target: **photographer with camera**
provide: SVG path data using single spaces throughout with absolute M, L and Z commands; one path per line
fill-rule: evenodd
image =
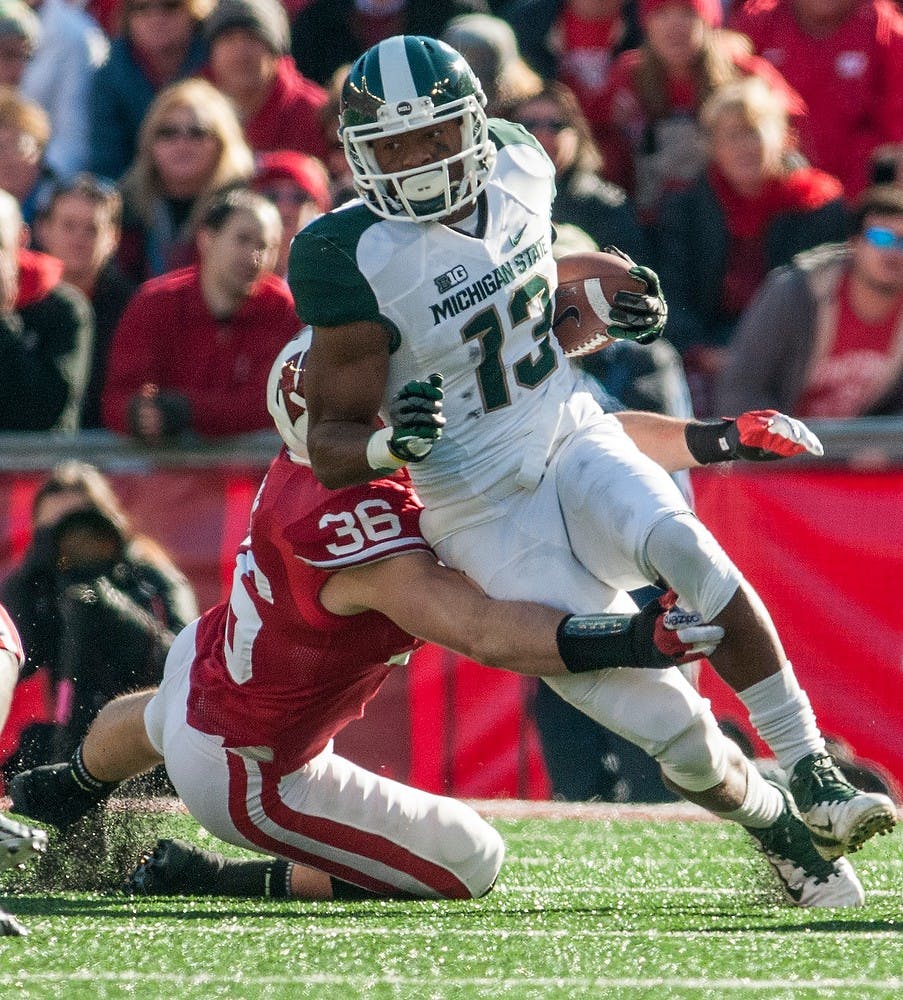
M 158 683 L 173 636 L 199 613 L 191 585 L 158 544 L 146 536 L 134 532 L 107 478 L 90 464 L 69 461 L 57 467 L 37 491 L 32 508 L 33 537 L 21 565 L 0 584 L 0 595 L 21 634 L 27 658 L 20 677 L 46 669 L 52 694 L 52 722 L 35 722 L 24 730 L 17 751 L 4 766 L 6 773 L 67 759 L 102 706 L 118 694 Z

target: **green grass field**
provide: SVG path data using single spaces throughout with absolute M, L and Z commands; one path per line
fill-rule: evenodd
M 496 889 L 485 900 L 463 903 L 312 903 L 215 899 L 131 899 L 117 890 L 121 876 L 142 846 L 151 846 L 158 835 L 181 837 L 220 847 L 185 815 L 116 813 L 107 820 L 106 845 L 91 844 L 77 857 L 53 840 L 49 857 L 1 877 L 0 901 L 29 926 L 27 939 L 0 938 L 0 998 L 251 1000 L 266 998 L 406 998 L 550 1000 L 581 998 L 789 998 L 854 1000 L 903 996 L 903 844 L 900 833 L 871 841 L 854 859 L 868 896 L 865 907 L 848 910 L 800 910 L 783 904 L 767 869 L 741 830 L 725 823 L 670 820 L 577 809 L 578 818 L 493 818 L 508 844 L 508 856 Z

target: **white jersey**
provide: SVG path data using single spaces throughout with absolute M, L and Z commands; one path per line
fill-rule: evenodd
M 425 463 L 410 466 L 410 474 L 425 505 L 435 510 L 455 506 L 459 512 L 480 507 L 477 519 L 496 515 L 491 504 L 537 476 L 550 450 L 563 405 L 576 389 L 577 377 L 551 333 L 552 301 L 558 278 L 552 251 L 550 208 L 554 193 L 554 167 L 536 143 L 521 128 L 493 121 L 492 135 L 499 149 L 496 163 L 479 207 L 476 236 L 438 223 L 421 224 L 378 218 L 360 201 L 316 220 L 294 240 L 290 278 L 300 315 L 315 325 L 331 325 L 365 319 L 384 322 L 395 332 L 383 408 L 408 381 L 440 372 L 444 377 L 446 429 Z M 337 282 L 346 294 L 336 295 Z

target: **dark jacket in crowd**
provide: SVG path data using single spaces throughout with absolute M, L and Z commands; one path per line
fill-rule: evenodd
M 382 38 L 397 34 L 414 34 L 438 37 L 448 20 L 455 15 L 485 9 L 481 0 L 409 0 L 397 10 L 385 15 L 366 15 L 353 0 L 313 0 L 303 6 L 291 21 L 291 53 L 300 73 L 324 86 L 328 84 L 333 73 L 342 65 L 354 62 L 363 51 Z
M 134 52 L 131 42 L 125 36 L 112 39 L 107 59 L 94 75 L 89 106 L 90 131 L 89 168 L 91 172 L 113 181 L 118 181 L 134 159 L 140 125 L 160 88 L 151 81 Z M 180 80 L 197 74 L 207 58 L 207 48 L 199 28 L 176 78 Z
M 101 418 L 101 400 L 110 348 L 117 325 L 127 305 L 138 289 L 139 283 L 127 275 L 111 259 L 99 273 L 90 301 L 94 313 L 95 339 L 88 385 L 83 402 L 81 429 L 97 429 L 103 426 Z
M 93 507 L 70 512 L 56 523 L 37 530 L 20 566 L 11 572 L 0 585 L 0 598 L 20 632 L 27 659 L 20 675 L 25 678 L 42 668 L 46 669 L 57 700 L 58 727 L 37 726 L 24 736 L 14 768 L 50 762 L 50 758 L 66 759 L 102 705 L 120 693 L 160 683 L 165 657 L 175 634 L 197 614 L 197 603 L 190 583 L 176 570 L 139 555 L 133 542 L 125 540 L 116 526 L 101 512 Z M 101 559 L 96 555 L 98 538 L 111 554 Z M 68 559 L 60 561 L 62 552 L 69 552 Z M 91 554 L 78 558 L 79 549 Z
M 695 345 L 718 347 L 726 345 L 732 336 L 739 314 L 727 314 L 722 306 L 729 247 L 729 234 L 724 212 L 709 177 L 705 175 L 687 190 L 669 196 L 664 202 L 657 231 L 657 246 L 654 251 L 656 266 L 669 307 L 666 336 L 682 354 Z M 835 196 L 806 211 L 782 211 L 772 218 L 764 234 L 765 272 L 789 262 L 798 253 L 823 243 L 844 240 L 848 234 L 848 211 L 841 196 Z
M 4 374 L 6 388 L 0 399 L 0 431 L 76 430 L 79 425 L 82 402 L 87 384 L 94 334 L 90 304 L 80 291 L 60 281 L 62 266 L 59 261 L 44 254 L 23 250 L 19 252 L 20 276 L 19 294 L 14 311 L 0 315 L 0 369 Z
M 553 222 L 577 225 L 601 247 L 613 245 L 628 253 L 636 262 L 645 263 L 649 260 L 648 241 L 633 206 L 624 190 L 592 172 L 573 168 L 556 179 L 557 192 L 553 205 Z

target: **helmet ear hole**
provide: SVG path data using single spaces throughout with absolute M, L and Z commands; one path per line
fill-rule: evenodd
M 310 464 L 306 441 L 308 424 L 307 408 L 304 393 L 304 360 L 312 339 L 312 330 L 308 325 L 294 338 L 287 343 L 278 354 L 270 370 L 267 389 L 267 406 L 279 433 L 294 458 L 304 463 Z

